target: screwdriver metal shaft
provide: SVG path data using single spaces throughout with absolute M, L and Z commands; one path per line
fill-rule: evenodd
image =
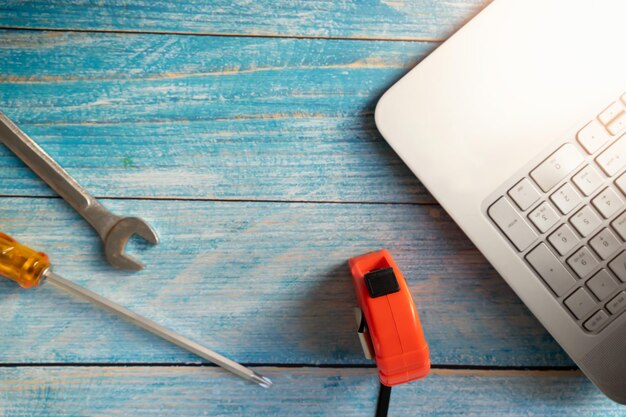
M 249 381 L 256 383 L 262 387 L 267 388 L 272 387 L 272 382 L 266 377 L 260 375 L 252 370 L 209 349 L 169 329 L 164 327 L 153 321 L 133 312 L 118 304 L 59 276 L 48 269 L 43 275 L 42 281 L 96 305 L 120 316 L 132 323 L 199 356 L 210 361 L 223 368 Z

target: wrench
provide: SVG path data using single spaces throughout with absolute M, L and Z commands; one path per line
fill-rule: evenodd
M 83 217 L 98 233 L 104 244 L 106 260 L 115 268 L 138 271 L 144 268 L 143 264 L 124 253 L 126 244 L 130 237 L 136 234 L 152 244 L 156 244 L 160 241 L 153 228 L 142 219 L 134 217 L 122 217 L 112 213 L 102 205 L 90 194 L 83 188 L 35 142 L 0 111 L 0 141 L 14 153 Z

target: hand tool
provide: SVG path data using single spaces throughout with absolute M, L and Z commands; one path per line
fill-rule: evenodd
M 134 217 L 121 217 L 112 213 L 102 205 L 90 194 L 83 188 L 57 163 L 25 133 L 10 120 L 7 116 L 0 112 L 0 141 L 12 151 L 30 168 L 79 213 L 98 233 L 104 244 L 106 258 L 111 265 L 119 269 L 134 270 L 143 270 L 143 264 L 124 253 L 126 244 L 131 236 L 138 235 L 152 244 L 157 244 L 159 240 L 157 235 L 153 228 L 142 219 Z
M 24 288 L 38 287 L 45 282 L 118 315 L 132 323 L 201 357 L 208 360 L 242 378 L 255 383 L 265 388 L 271 387 L 272 383 L 268 378 L 260 375 L 252 370 L 213 351 L 181 335 L 131 311 L 110 300 L 67 280 L 52 272 L 49 258 L 45 253 L 39 252 L 19 243 L 9 236 L 0 231 L 0 274 L 16 282 Z
M 381 384 L 376 416 L 383 417 L 387 415 L 391 391 L 391 387 L 425 377 L 430 369 L 430 360 L 429 349 L 423 333 L 418 314 L 409 289 L 401 272 L 388 251 L 382 250 L 366 254 L 349 260 L 353 283 L 360 308 L 356 319 L 359 324 L 358 333 L 366 358 L 376 360 Z

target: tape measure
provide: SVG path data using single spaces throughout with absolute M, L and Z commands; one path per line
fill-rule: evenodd
M 423 333 L 417 310 L 403 275 L 386 249 L 349 259 L 349 264 L 359 307 L 356 311 L 358 333 L 365 356 L 376 361 L 381 387 L 377 416 L 386 415 L 390 393 L 390 387 L 426 377 L 430 369 L 429 349 Z

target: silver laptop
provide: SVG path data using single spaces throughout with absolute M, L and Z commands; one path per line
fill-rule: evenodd
M 384 94 L 376 109 L 376 124 L 384 137 L 582 370 L 611 400 L 626 403 L 626 0 L 496 0 Z

